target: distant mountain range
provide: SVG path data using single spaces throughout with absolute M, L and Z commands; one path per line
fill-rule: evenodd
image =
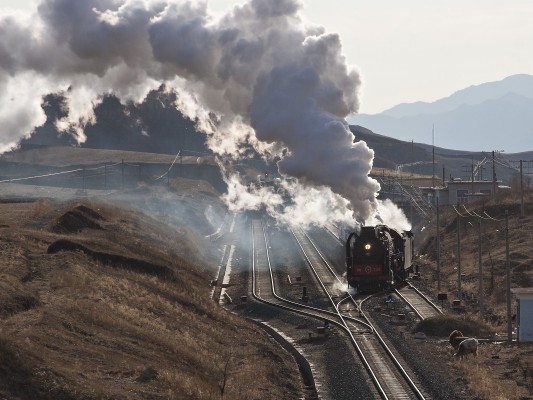
M 420 102 L 398 105 L 379 114 L 372 115 L 364 114 L 350 116 L 347 120 L 350 124 L 362 126 L 374 132 L 401 140 L 432 144 L 434 126 L 434 143 L 440 147 L 470 151 L 504 151 L 508 153 L 517 153 L 533 150 L 533 75 L 520 74 L 508 77 L 500 81 L 486 83 L 461 90 L 445 98 L 430 103 Z
M 519 161 L 523 159 L 523 171 L 528 187 L 531 182 L 533 162 L 527 160 L 533 160 L 533 151 L 511 154 L 513 153 L 487 152 L 472 152 L 460 150 L 453 150 L 421 143 L 400 140 L 378 134 L 358 125 L 350 125 L 351 130 L 355 137 L 355 141 L 364 140 L 375 153 L 373 166 L 378 169 L 383 168 L 391 170 L 396 170 L 400 169 L 404 172 L 430 176 L 434 173 L 438 180 L 442 179 L 459 178 L 465 180 L 470 180 L 473 166 L 482 165 L 482 172 L 475 179 L 492 179 L 492 165 L 493 161 L 497 180 L 508 186 L 519 175 Z

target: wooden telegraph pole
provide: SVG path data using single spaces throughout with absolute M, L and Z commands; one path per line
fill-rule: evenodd
M 520 217 L 523 218 L 524 218 L 524 199 L 523 180 L 523 162 L 524 161 L 520 160 L 520 186 L 521 198 L 521 202 Z
M 440 227 L 439 218 L 439 199 L 440 198 L 436 197 L 436 222 L 437 228 L 436 226 L 437 250 L 437 254 L 436 258 L 437 264 L 437 291 L 439 294 L 441 290 L 440 271 L 440 235 L 439 231 Z
M 482 244 L 481 223 L 481 219 L 478 222 L 478 251 L 479 273 L 479 306 L 480 318 L 483 318 L 484 311 L 483 308 L 484 306 L 483 301 L 483 294 L 484 290 L 483 286 L 483 282 L 482 259 Z
M 461 279 L 461 258 L 460 253 L 461 249 L 460 240 L 460 220 L 461 216 L 457 212 L 457 267 L 458 271 L 457 280 L 458 300 L 462 301 Z
M 510 288 L 511 284 L 510 267 L 509 244 L 509 233 L 508 222 L 509 218 L 508 213 L 508 209 L 505 212 L 505 217 L 506 223 L 505 227 L 506 247 L 506 288 L 507 310 L 507 326 L 508 342 L 511 343 L 512 341 L 512 332 L 511 309 L 511 292 Z

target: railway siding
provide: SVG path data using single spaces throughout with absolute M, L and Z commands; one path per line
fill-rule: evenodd
M 406 328 L 393 323 L 390 312 L 412 314 L 403 298 L 409 297 L 413 308 L 422 308 L 425 302 L 414 289 L 402 288 L 395 296 L 396 304 L 388 309 L 382 304 L 383 294 L 376 296 L 374 304 L 381 303 L 381 312 L 367 311 L 361 313 L 361 305 L 345 303 L 341 292 L 345 285 L 337 285 L 331 272 L 327 272 L 316 254 L 307 257 L 311 265 L 316 264 L 317 281 L 323 276 L 327 277 L 324 289 L 319 289 L 314 278 L 306 277 L 305 282 L 317 297 L 321 290 L 328 291 L 333 306 L 328 310 L 315 308 L 324 301 L 317 299 L 312 306 L 299 298 L 289 301 L 282 296 L 294 289 L 285 272 L 272 271 L 271 258 L 275 260 L 278 249 L 272 243 L 284 245 L 289 243 L 271 241 L 272 237 L 280 232 L 261 232 L 264 226 L 261 220 L 253 220 L 253 280 L 253 290 L 261 304 L 251 301 L 244 307 L 254 310 L 254 319 L 265 325 L 266 330 L 273 329 L 302 357 L 306 358 L 315 382 L 315 393 L 321 399 L 349 399 L 353 398 L 372 399 L 384 396 L 391 399 L 434 398 L 447 398 L 435 396 L 436 390 L 425 387 L 434 383 L 434 374 L 421 372 L 420 366 L 411 367 L 405 361 L 413 362 L 413 357 L 406 357 L 398 341 L 398 334 Z M 362 328 L 359 321 L 366 314 L 371 314 L 371 322 L 379 321 L 380 328 L 374 328 L 381 335 L 389 350 L 382 349 L 376 334 L 367 328 Z M 376 374 L 385 394 L 379 394 L 375 386 L 369 386 L 369 374 L 357 354 L 363 354 L 370 364 L 371 374 Z M 359 343 L 354 347 L 350 347 L 347 335 L 343 333 L 342 319 L 347 321 L 353 342 Z M 319 333 L 324 318 L 334 322 L 326 335 Z M 388 351 L 400 361 L 401 370 L 386 361 Z M 308 244 L 303 246 L 302 253 L 319 253 L 319 249 Z M 341 311 L 344 317 L 335 317 L 331 308 Z M 293 276 L 305 276 L 292 267 Z M 314 399 L 311 389 L 306 395 L 306 399 Z M 404 375 L 409 376 L 412 383 L 406 383 Z M 420 388 L 413 391 L 411 385 Z M 418 315 L 414 318 L 428 318 Z
M 421 293 L 413 286 L 409 284 L 407 284 L 404 286 L 396 289 L 395 291 L 402 299 L 404 301 L 409 305 L 418 316 L 422 320 L 440 315 L 442 313 L 440 309 L 429 299 Z

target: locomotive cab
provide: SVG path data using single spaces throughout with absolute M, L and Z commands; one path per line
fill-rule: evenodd
M 347 277 L 349 285 L 360 290 L 371 290 L 376 287 L 380 288 L 384 287 L 386 282 L 390 280 L 390 254 L 391 238 L 389 234 L 378 226 L 374 227 L 362 227 L 360 234 L 352 233 L 349 237 L 346 244 L 347 260 Z
M 353 232 L 349 235 L 346 244 L 346 255 L 347 281 L 350 286 L 362 291 L 387 289 L 397 281 L 403 281 L 407 278 L 411 265 L 413 252 L 412 247 L 413 236 L 411 232 L 399 232 L 385 225 L 364 226 L 359 233 Z

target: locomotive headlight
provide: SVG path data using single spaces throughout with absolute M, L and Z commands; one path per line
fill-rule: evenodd
M 371 249 L 371 245 L 369 244 L 365 244 L 364 249 L 368 251 Z

